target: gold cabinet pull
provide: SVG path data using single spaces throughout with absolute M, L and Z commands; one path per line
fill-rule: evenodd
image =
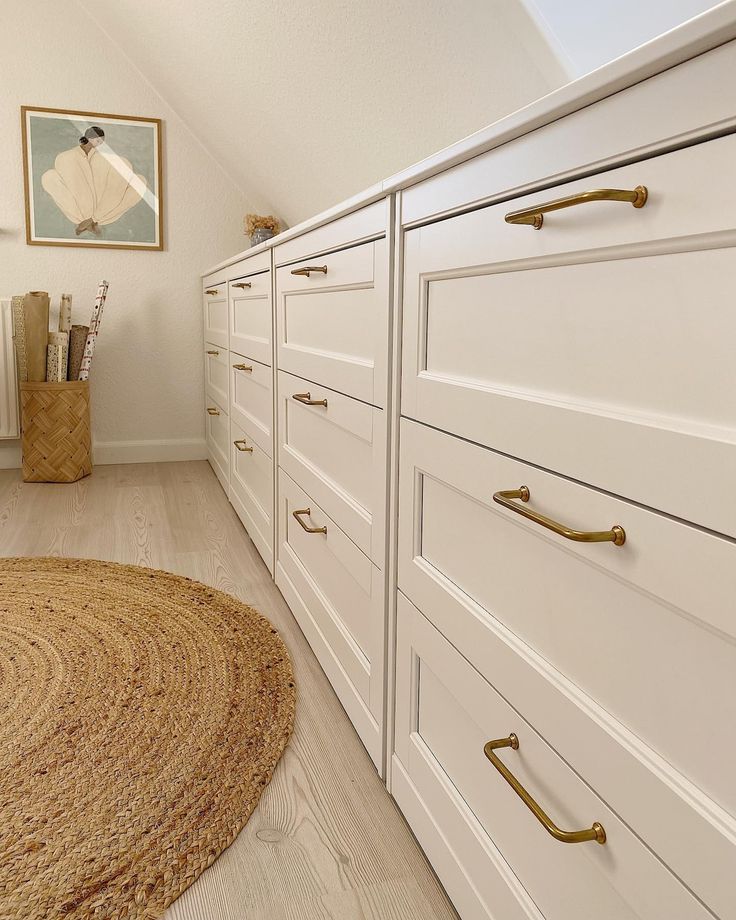
M 218 289 L 207 289 L 204 294 L 211 295 L 216 295 L 219 293 Z
M 322 406 L 326 408 L 328 404 L 327 399 L 317 400 L 312 400 L 310 392 L 299 394 L 293 394 L 292 398 L 297 401 L 306 405 L 315 406 Z
M 217 350 L 207 350 L 206 354 L 209 355 L 219 356 L 220 352 Z
M 641 185 L 632 190 L 610 189 L 600 189 L 587 191 L 563 198 L 558 199 L 542 204 L 507 213 L 504 220 L 509 224 L 530 225 L 539 230 L 543 225 L 543 214 L 554 211 L 590 202 L 601 201 L 614 201 L 629 202 L 636 208 L 641 208 L 647 203 L 648 191 L 646 187 Z
M 248 282 L 236 282 L 238 283 L 233 283 L 233 287 L 243 289 L 248 289 L 252 287 L 252 283 Z
M 233 364 L 232 367 L 237 370 L 251 372 L 253 371 L 253 367 L 245 364 Z
M 602 825 L 598 821 L 594 822 L 591 828 L 577 831 L 565 831 L 558 828 L 541 807 L 498 757 L 495 752 L 499 748 L 509 747 L 517 751 L 519 747 L 519 742 L 516 734 L 512 733 L 506 738 L 489 741 L 484 745 L 484 753 L 498 771 L 532 812 L 545 829 L 558 841 L 566 843 L 576 843 L 594 841 L 603 845 L 606 841 L 606 834 Z
M 237 449 L 242 452 L 253 452 L 253 446 L 246 446 L 247 443 L 245 439 L 240 439 L 233 442 Z
M 624 528 L 617 524 L 607 531 L 576 531 L 537 512 L 514 503 L 514 499 L 519 499 L 523 502 L 528 502 L 530 498 L 530 490 L 525 486 L 521 486 L 514 490 L 499 491 L 493 494 L 493 501 L 529 520 L 540 525 L 569 540 L 587 543 L 610 542 L 617 546 L 624 545 L 626 537 Z
M 300 510 L 296 510 L 292 512 L 293 516 L 304 530 L 308 533 L 313 534 L 327 534 L 327 526 L 319 527 L 311 527 L 304 523 L 301 517 L 302 515 L 311 516 L 311 508 L 307 508 Z
M 217 408 L 213 407 L 207 407 L 207 413 L 211 416 L 219 416 L 220 412 Z
M 311 272 L 318 273 L 327 274 L 327 265 L 323 266 L 308 266 L 291 270 L 291 275 L 310 277 Z

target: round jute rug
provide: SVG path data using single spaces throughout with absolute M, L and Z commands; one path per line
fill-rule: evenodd
M 290 660 L 280 636 L 264 616 L 230 596 L 183 577 L 149 569 L 93 561 L 0 558 L 0 917 L 27 920 L 95 918 L 135 920 L 156 918 L 231 844 L 250 816 L 290 737 L 294 715 L 295 691 Z

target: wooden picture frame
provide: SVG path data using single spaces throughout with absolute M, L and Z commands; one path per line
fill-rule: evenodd
M 21 114 L 26 230 L 27 245 L 63 246 L 163 251 L 163 171 L 162 120 L 152 118 L 30 106 L 21 106 Z

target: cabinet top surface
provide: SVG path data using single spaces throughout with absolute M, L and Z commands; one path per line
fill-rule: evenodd
M 539 128 L 736 38 L 736 0 L 725 0 L 713 8 L 580 78 L 562 86 L 539 99 L 347 199 L 256 246 L 236 254 L 202 273 L 203 277 L 219 271 L 236 262 L 262 252 L 332 221 L 391 193 L 398 191 Z

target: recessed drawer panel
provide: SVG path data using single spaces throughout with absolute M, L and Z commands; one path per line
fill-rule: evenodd
M 228 345 L 228 297 L 227 282 L 222 282 L 205 287 L 203 295 L 204 340 L 207 343 L 227 349 Z
M 238 354 L 230 352 L 231 394 L 231 414 L 233 419 L 258 445 L 268 456 L 272 456 L 272 438 L 271 434 L 273 410 L 272 387 L 272 368 Z
M 730 136 L 631 165 L 516 201 L 490 207 L 407 232 L 405 241 L 402 414 L 736 537 L 736 403 L 724 396 L 733 389 L 732 341 L 736 335 L 736 319 L 729 294 L 736 285 L 736 187 L 730 180 L 736 137 Z M 543 228 L 505 223 L 507 212 L 604 187 L 631 191 L 642 185 L 648 188 L 647 204 L 637 209 L 628 201 L 591 201 L 543 215 Z
M 271 458 L 263 451 L 233 419 L 231 423 L 231 501 L 234 507 L 250 536 L 270 570 L 272 570 L 273 535 L 272 518 L 273 494 L 273 463 Z
M 455 822 L 436 820 L 466 872 L 479 902 L 471 917 L 497 917 L 499 877 L 513 878 L 517 909 L 502 916 L 543 917 L 548 920 L 668 920 L 707 920 L 711 915 L 591 788 L 574 757 L 566 764 L 527 719 L 504 699 L 505 688 L 487 682 L 414 607 L 400 595 L 397 631 L 397 686 L 396 757 L 405 779 L 395 791 L 399 805 L 412 794 L 422 799 L 431 814 L 451 808 L 456 812 Z M 532 803 L 542 807 L 553 830 L 593 837 L 574 843 L 556 839 L 531 810 Z M 518 781 L 534 802 L 525 803 L 509 783 Z M 444 866 L 435 866 L 442 880 Z M 486 747 L 489 742 L 500 742 L 499 747 Z M 505 778 L 495 764 L 508 771 Z
M 279 268 L 277 272 L 277 314 L 280 368 L 367 402 L 383 406 L 385 401 L 388 322 L 387 251 L 385 239 L 322 256 L 318 259 Z
M 271 276 L 269 271 L 236 279 L 229 284 L 230 307 L 230 347 L 239 353 L 268 365 L 272 363 L 271 339 L 272 335 Z
M 279 541 L 277 582 L 368 750 L 376 762 L 380 762 L 381 750 L 379 727 L 382 716 L 382 674 L 384 618 L 383 579 L 380 572 L 314 499 L 303 490 L 282 470 L 279 474 Z
M 208 452 L 208 458 L 212 467 L 225 491 L 229 492 L 229 420 L 225 404 L 215 401 L 211 394 L 207 392 L 205 399 L 206 438 Z
M 720 885 L 711 868 L 736 857 L 727 837 L 736 831 L 736 743 L 725 726 L 736 725 L 736 624 L 733 613 L 736 590 L 736 546 L 726 540 L 408 420 L 401 421 L 399 521 L 399 586 L 443 633 L 495 683 L 494 664 L 484 644 L 503 634 L 541 664 L 551 683 L 563 686 L 591 720 L 605 719 L 607 738 L 596 740 L 601 760 L 612 762 L 625 751 L 636 751 L 634 768 L 650 769 L 656 792 L 640 797 L 620 771 L 596 782 L 618 811 L 705 900 Z M 550 528 L 584 539 L 596 533 L 602 542 L 580 542 Z M 508 689 L 510 702 L 520 685 L 516 680 Z M 570 723 L 570 715 L 551 729 L 553 733 Z M 692 850 L 709 855 L 701 862 L 692 858 Z
M 205 348 L 205 385 L 207 393 L 211 395 L 216 402 L 223 406 L 227 406 L 229 397 L 229 382 L 228 353 L 226 349 L 213 346 L 208 344 Z
M 316 499 L 345 532 L 379 567 L 383 568 L 386 465 L 385 411 L 279 371 L 279 465 Z

